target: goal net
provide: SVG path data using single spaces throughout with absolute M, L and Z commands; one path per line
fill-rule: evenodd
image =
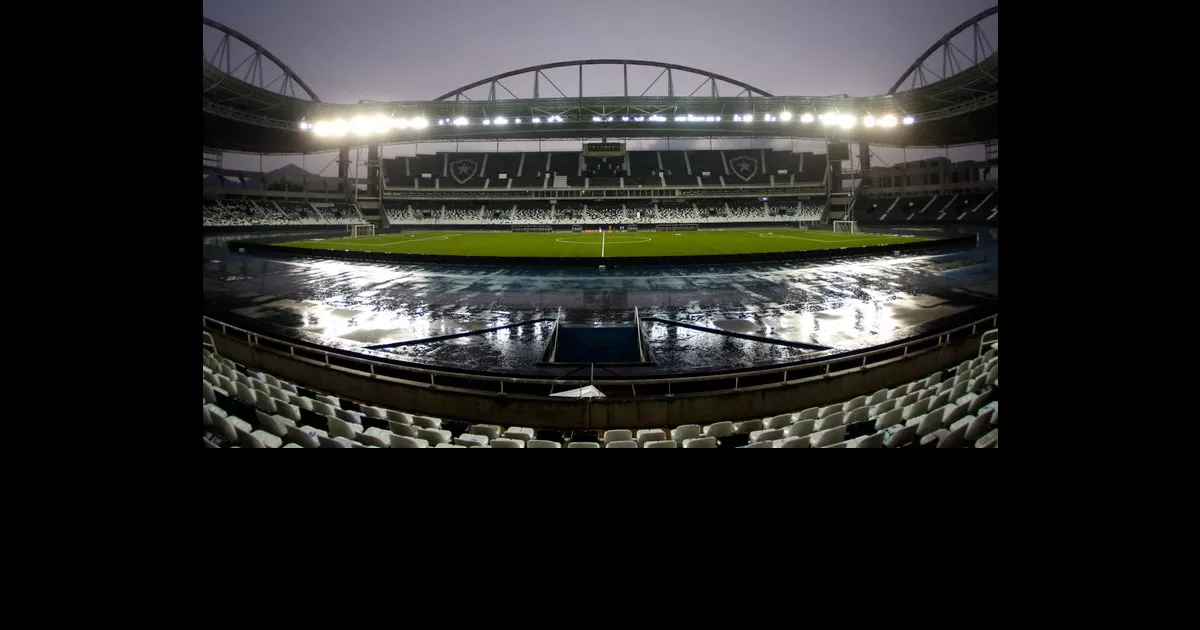
M 839 220 L 833 222 L 833 232 L 838 233 L 838 232 L 845 233 L 858 233 L 857 225 L 857 221 L 843 221 Z
M 351 238 L 371 236 L 375 236 L 375 228 L 374 224 L 356 224 L 351 226 Z

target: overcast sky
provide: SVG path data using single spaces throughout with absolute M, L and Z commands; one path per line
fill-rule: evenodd
M 606 0 L 598 2 L 442 0 L 422 2 L 375 0 L 203 0 L 204 15 L 246 35 L 278 56 L 325 102 L 355 102 L 359 100 L 427 100 L 485 77 L 522 67 L 574 59 L 623 58 L 669 62 L 723 74 L 777 95 L 818 96 L 844 93 L 854 96 L 882 94 L 930 46 L 961 22 L 997 3 L 993 0 Z M 585 96 L 622 93 L 620 67 L 585 69 Z M 263 157 L 264 171 L 296 161 L 315 173 L 326 167 L 331 155 Z M 577 70 L 563 69 L 546 73 L 569 97 L 577 94 Z M 630 92 L 641 93 L 654 79 L 658 70 L 630 68 Z M 697 75 L 676 74 L 675 95 L 687 95 L 703 82 Z M 258 170 L 259 157 L 226 154 L 225 167 Z M 531 96 L 532 77 L 504 81 L 519 97 Z M 982 148 L 951 149 L 952 159 L 982 159 Z M 220 35 L 205 27 L 204 48 L 210 59 Z M 983 22 L 987 38 L 998 49 L 995 16 Z M 883 161 L 900 161 L 900 150 L 881 148 L 875 151 Z M 386 156 L 415 153 L 412 145 L 385 148 Z M 954 40 L 970 54 L 969 32 Z M 233 64 L 238 63 L 249 49 L 234 47 Z M 665 95 L 665 77 L 648 93 Z M 422 153 L 454 147 L 421 145 Z M 496 150 L 495 143 L 459 149 Z M 927 156 L 928 152 L 908 151 L 908 160 Z M 554 89 L 542 82 L 542 96 Z M 263 70 L 269 81 L 273 66 Z M 323 174 L 336 174 L 332 165 Z

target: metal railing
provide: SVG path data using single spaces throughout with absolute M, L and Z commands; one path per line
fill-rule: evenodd
M 246 344 L 266 351 L 289 355 L 296 360 L 322 364 L 328 368 L 351 372 L 376 380 L 477 393 L 505 396 L 505 384 L 547 386 L 552 390 L 563 386 L 578 387 L 594 384 L 594 364 L 587 378 L 533 378 L 464 373 L 391 363 L 340 352 L 329 350 L 295 343 L 254 332 L 202 315 L 204 330 L 218 331 L 225 337 L 243 339 Z M 788 385 L 821 380 L 844 373 L 859 371 L 905 359 L 948 346 L 953 336 L 969 329 L 971 338 L 983 327 L 993 334 L 998 324 L 998 313 L 933 335 L 929 335 L 894 345 L 797 364 L 714 374 L 648 378 L 602 379 L 600 385 L 645 387 L 665 384 L 667 396 L 675 395 L 672 388 L 714 381 L 733 381 L 732 390 L 746 389 L 774 385 Z M 387 376 L 386 372 L 405 372 L 420 379 Z M 788 379 L 789 372 L 807 374 L 798 378 Z M 762 382 L 766 378 L 782 376 L 781 380 Z M 550 397 L 548 393 L 525 395 Z M 705 390 L 709 395 L 721 390 Z

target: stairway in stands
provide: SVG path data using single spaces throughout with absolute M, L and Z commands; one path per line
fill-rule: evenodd
M 553 188 L 568 188 L 567 176 L 555 175 L 553 181 Z

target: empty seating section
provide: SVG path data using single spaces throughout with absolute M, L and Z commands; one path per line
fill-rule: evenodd
M 710 174 L 705 177 L 711 177 L 715 178 L 725 173 L 720 163 L 720 156 L 719 152 L 713 151 L 687 151 L 687 161 L 691 168 L 691 175 L 704 176 L 706 172 Z
M 586 156 L 584 166 L 585 175 L 594 179 L 599 178 L 618 179 L 626 175 L 624 157 L 602 157 Z
M 357 208 L 350 204 L 329 204 L 286 201 L 264 201 L 225 199 L 203 199 L 203 226 L 311 225 L 328 225 L 363 222 Z
M 983 225 L 993 225 L 997 223 L 998 192 L 982 192 L 960 193 L 949 191 L 934 196 L 922 195 L 879 197 L 868 197 L 856 199 L 853 206 L 854 219 L 859 222 L 903 225 L 912 224 L 946 224 L 953 223 Z
M 816 154 L 807 152 L 800 155 L 800 166 L 801 170 L 796 174 L 795 180 L 797 183 L 806 182 L 822 182 L 825 178 L 827 163 L 827 156 L 824 154 Z
M 885 388 L 841 401 L 753 420 L 715 422 L 706 426 L 687 424 L 669 428 L 560 431 L 528 427 L 518 419 L 516 424 L 474 423 L 383 408 L 313 391 L 236 363 L 205 348 L 203 355 L 203 433 L 206 447 L 277 448 L 827 448 L 998 448 L 998 344 L 992 344 L 991 349 L 954 367 L 890 388 Z
M 577 176 L 579 173 L 579 160 L 580 154 L 572 152 L 554 152 L 550 154 L 550 168 L 549 172 L 553 175 L 562 176 Z
M 657 156 L 657 152 L 653 151 L 630 151 L 629 156 L 630 170 L 627 176 L 638 178 L 641 182 L 643 177 L 650 181 L 658 181 L 657 175 L 659 168 Z

